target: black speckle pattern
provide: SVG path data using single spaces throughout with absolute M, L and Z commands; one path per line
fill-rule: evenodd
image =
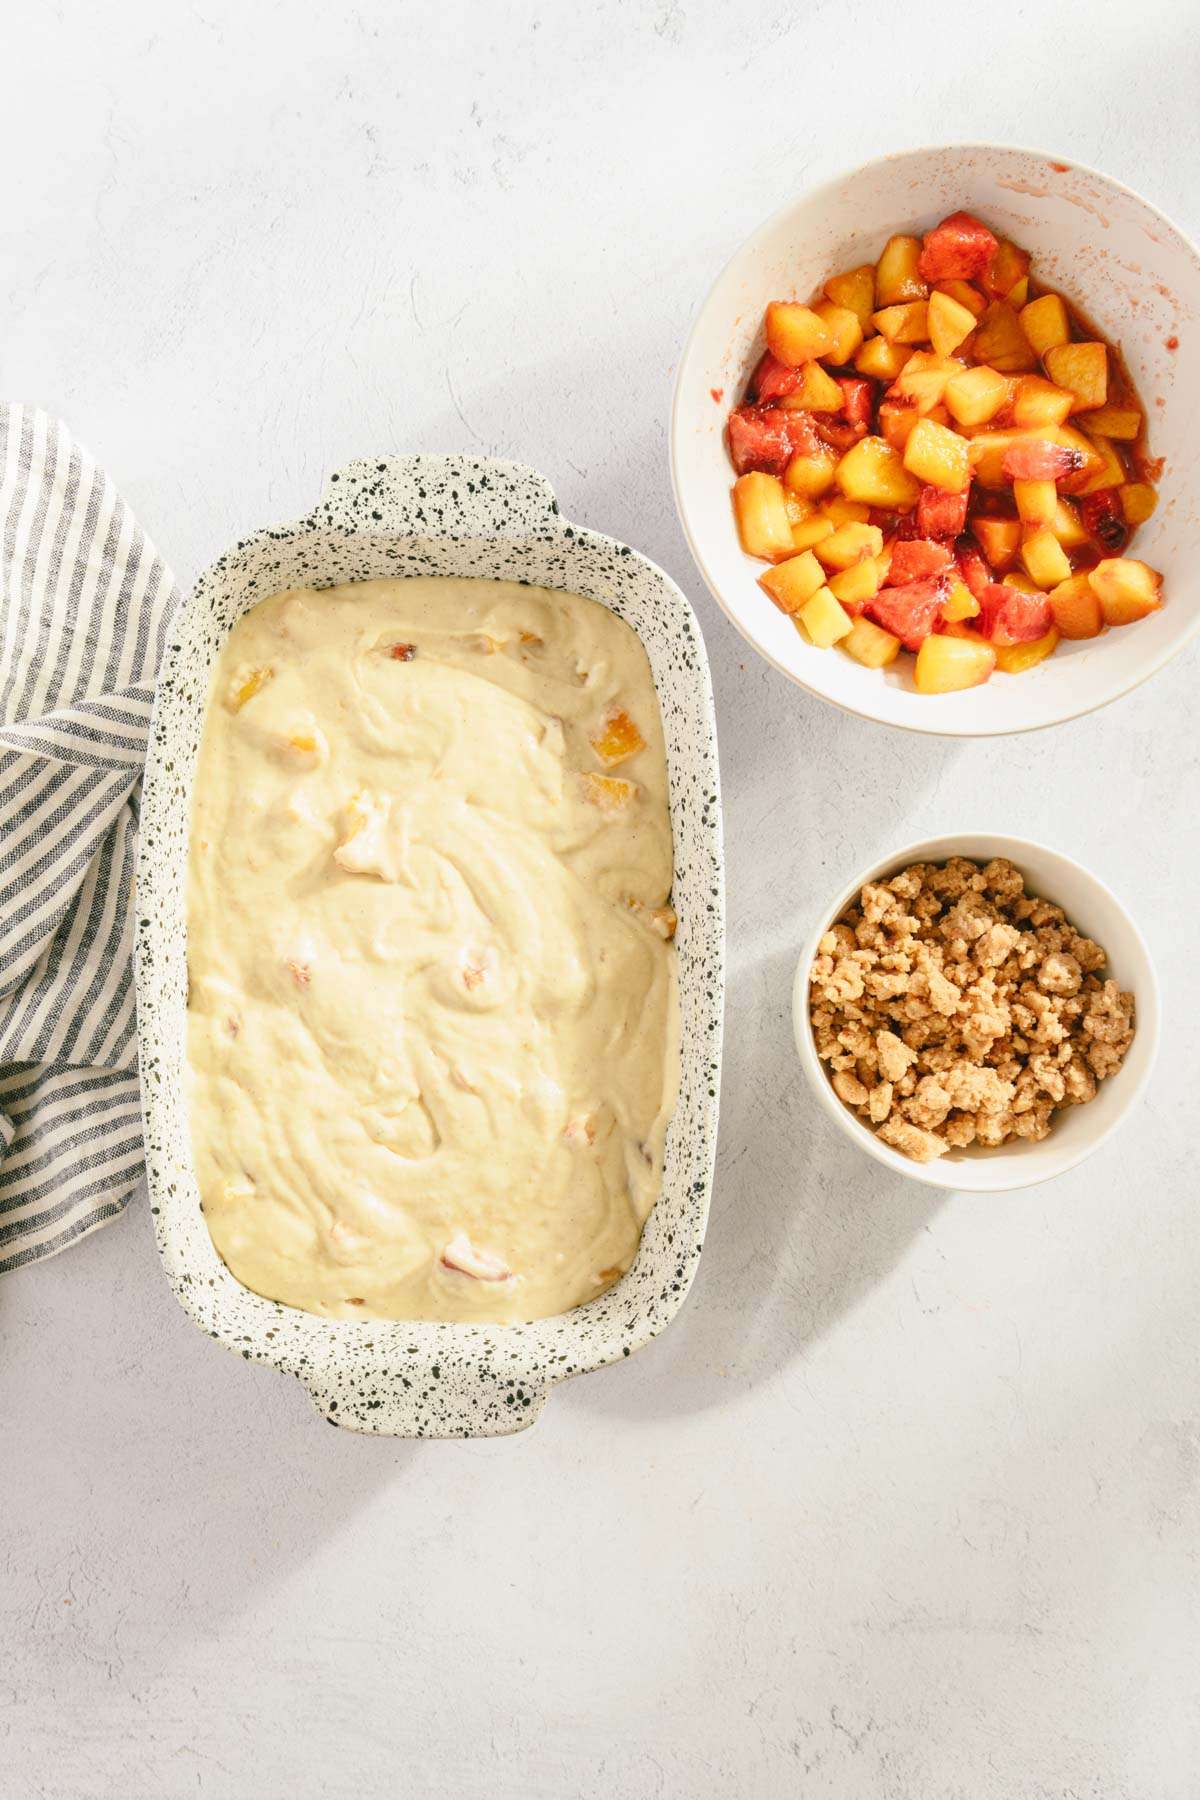
M 624 545 L 563 521 L 549 484 L 528 467 L 486 459 L 421 456 L 355 462 L 332 476 L 326 496 L 310 516 L 241 541 L 200 578 L 172 621 L 151 731 L 141 822 L 136 968 L 147 1167 L 156 1234 L 165 1269 L 181 1304 L 210 1336 L 236 1353 L 297 1376 L 329 1423 L 410 1438 L 499 1435 L 524 1429 L 537 1418 L 554 1383 L 629 1356 L 662 1330 L 682 1305 L 702 1251 L 715 1155 L 724 992 L 724 899 L 722 833 L 714 710 L 707 660 L 698 624 L 684 595 L 662 571 Z M 419 574 L 515 580 L 579 593 L 604 603 L 638 632 L 648 650 L 666 733 L 674 842 L 682 1023 L 682 1086 L 666 1145 L 664 1185 L 631 1270 L 612 1290 L 570 1313 L 520 1326 L 325 1320 L 254 1295 L 235 1280 L 217 1255 L 201 1215 L 186 1114 L 186 872 L 189 796 L 212 665 L 235 620 L 259 599 L 289 587 Z

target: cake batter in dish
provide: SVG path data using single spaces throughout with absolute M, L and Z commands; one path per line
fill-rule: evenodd
M 647 658 L 636 633 L 600 604 L 564 593 L 494 581 L 421 578 L 283 593 L 258 604 L 235 625 L 216 666 L 196 773 L 189 868 L 189 1101 L 196 1170 L 206 1220 L 217 1249 L 237 1279 L 256 1292 L 324 1316 L 517 1322 L 560 1313 L 600 1293 L 628 1268 L 661 1184 L 664 1134 L 677 1091 L 678 1019 L 670 826 L 663 731 Z

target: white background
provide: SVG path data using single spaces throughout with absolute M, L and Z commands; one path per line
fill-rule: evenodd
M 1191 1800 L 1200 1785 L 1200 1384 L 1196 1183 L 1197 652 L 1101 715 L 1031 738 L 967 745 L 912 738 L 837 715 L 759 664 L 708 599 L 685 551 L 668 491 L 665 427 L 673 366 L 693 309 L 722 261 L 760 219 L 807 184 L 898 145 L 989 136 L 1080 158 L 1136 185 L 1194 235 L 1199 227 L 1196 27 L 1184 3 L 832 4 L 357 4 L 66 2 L 12 9 L 4 30 L 0 389 L 60 412 L 111 473 L 184 583 L 240 533 L 309 508 L 330 468 L 359 453 L 457 449 L 515 455 L 548 473 L 568 514 L 626 539 L 667 567 L 697 605 L 716 677 L 728 834 L 730 989 L 721 1143 L 709 1243 L 691 1299 L 668 1335 L 632 1361 L 558 1391 L 531 1436 L 492 1443 L 417 1445 L 339 1435 L 318 1420 L 299 1386 L 223 1354 L 188 1323 L 159 1272 L 143 1205 L 66 1255 L 0 1283 L 0 1793 L 4 1800 L 315 1800 L 316 1796 L 512 1800 L 798 1795 L 847 1800 Z M 1109 878 L 1147 931 L 1167 994 L 1166 1038 L 1149 1102 L 1092 1162 L 1049 1187 L 994 1199 L 942 1198 L 876 1168 L 819 1118 L 801 1083 L 786 1016 L 795 950 L 815 911 L 859 864 L 906 840 L 976 822 L 1054 842 Z

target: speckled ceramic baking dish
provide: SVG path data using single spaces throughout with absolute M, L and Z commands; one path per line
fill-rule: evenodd
M 176 616 L 161 673 L 146 770 L 138 877 L 136 970 L 147 1169 L 157 1240 L 168 1278 L 184 1308 L 218 1343 L 301 1379 L 325 1419 L 353 1429 L 403 1436 L 499 1436 L 531 1425 L 556 1382 L 628 1356 L 660 1332 L 683 1304 L 702 1248 L 715 1155 L 723 1001 L 723 860 L 714 709 L 704 644 L 687 599 L 663 572 L 625 545 L 564 521 L 546 480 L 518 464 L 454 457 L 412 457 L 355 463 L 332 475 L 326 495 L 310 516 L 242 540 L 202 576 Z M 254 602 L 288 587 L 408 574 L 513 579 L 579 593 L 602 602 L 637 631 L 648 651 L 666 734 L 674 846 L 683 1047 L 679 1101 L 667 1137 L 663 1188 L 630 1271 L 612 1290 L 572 1312 L 521 1326 L 326 1320 L 265 1299 L 238 1284 L 217 1255 L 201 1214 L 186 1113 L 186 858 L 191 785 L 212 665 L 233 624 Z

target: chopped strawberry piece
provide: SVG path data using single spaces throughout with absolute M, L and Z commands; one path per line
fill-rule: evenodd
M 952 559 L 950 551 L 944 546 L 923 537 L 897 541 L 893 547 L 889 573 L 889 584 L 900 586 L 943 574 L 949 567 Z
M 870 427 L 873 399 L 872 382 L 861 378 L 839 377 L 838 382 L 843 394 L 843 412 L 847 421 L 854 425 L 861 424 Z
M 816 428 L 817 416 L 804 408 L 781 413 L 793 455 L 818 455 L 822 448 L 822 440 Z
M 1029 440 L 1012 445 L 1005 453 L 1002 462 L 1002 473 L 1007 481 L 1058 481 L 1077 473 L 1084 465 L 1084 456 L 1078 450 L 1044 440 Z
M 894 587 L 885 587 L 868 604 L 868 614 L 886 630 L 900 638 L 906 648 L 916 651 L 933 629 L 939 611 L 945 599 L 945 582 L 941 579 L 914 580 Z
M 920 528 L 917 517 L 916 510 L 912 509 L 898 517 L 896 521 L 894 535 L 900 541 L 913 540 L 926 535 Z
M 738 475 L 754 470 L 777 474 L 782 472 L 794 453 L 789 420 L 797 415 L 790 415 L 778 410 L 744 406 L 732 411 L 728 421 L 728 438 L 731 457 Z
M 922 280 L 931 283 L 954 279 L 973 280 L 986 269 L 998 247 L 998 241 L 983 223 L 964 211 L 949 216 L 925 236 L 918 267 Z
M 791 367 L 775 357 L 768 349 L 759 361 L 751 381 L 751 391 L 756 397 L 758 404 L 765 405 L 795 391 L 803 378 L 803 367 Z
M 1052 614 L 1048 597 L 1041 594 L 1032 594 L 1008 585 L 991 583 L 980 598 L 981 609 L 980 624 L 985 635 L 995 644 L 1005 646 L 1034 641 L 1050 630 Z
M 814 426 L 819 437 L 827 444 L 840 451 L 848 450 L 867 433 L 867 424 L 861 420 L 853 423 L 839 421 L 828 415 L 814 415 Z
M 992 583 L 992 570 L 977 546 L 968 540 L 960 540 L 955 547 L 955 555 L 962 578 L 976 600 L 982 604 L 985 591 Z
M 1124 547 L 1128 534 L 1118 490 L 1110 487 L 1084 496 L 1080 507 L 1082 522 L 1089 535 L 1109 555 L 1119 554 Z
M 923 536 L 934 539 L 957 537 L 964 530 L 969 494 L 969 489 L 957 494 L 949 493 L 932 486 L 922 488 L 916 511 L 917 523 Z

